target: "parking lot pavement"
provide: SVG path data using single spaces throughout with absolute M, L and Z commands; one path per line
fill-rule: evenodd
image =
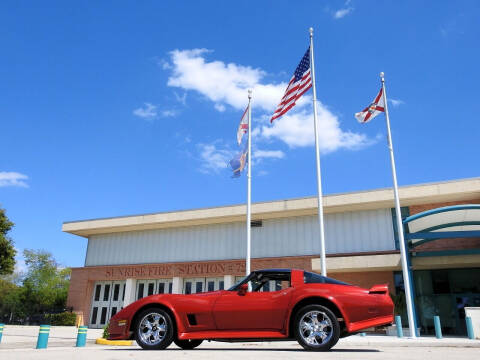
M 106 346 L 94 344 L 94 339 L 101 336 L 102 330 L 89 329 L 87 346 L 83 348 L 75 348 L 76 329 L 72 327 L 52 327 L 49 340 L 48 348 L 40 350 L 35 349 L 38 327 L 7 326 L 0 347 L 0 359 L 76 360 L 93 359 L 97 360 L 126 359 L 150 359 L 154 356 L 163 359 L 205 359 L 209 360 L 224 359 L 249 359 L 253 358 L 266 359 L 312 359 L 312 356 L 321 356 L 322 360 L 334 359 L 338 360 L 377 359 L 386 360 L 393 359 L 424 360 L 439 359 L 469 360 L 479 358 L 480 350 L 480 340 L 469 340 L 465 338 L 446 338 L 438 340 L 433 337 L 422 337 L 416 340 L 383 336 L 370 335 L 363 337 L 357 335 L 342 339 L 338 343 L 330 352 L 318 354 L 305 351 L 295 342 L 232 343 L 214 342 L 206 341 L 195 350 L 185 351 L 172 344 L 168 349 L 161 351 L 144 351 L 136 345 L 130 346 Z

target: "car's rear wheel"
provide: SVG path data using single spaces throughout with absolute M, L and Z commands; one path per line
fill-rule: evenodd
M 140 346 L 144 349 L 151 350 L 161 350 L 167 348 L 172 343 L 174 335 L 174 328 L 172 320 L 169 314 L 161 308 L 151 308 L 143 311 L 139 314 L 135 329 L 135 338 L 139 346 Z
M 190 350 L 195 348 L 199 346 L 199 345 L 204 341 L 200 339 L 198 340 L 183 340 L 175 339 L 174 342 L 177 346 L 185 350 Z
M 299 310 L 295 317 L 294 330 L 295 328 L 295 337 L 300 345 L 307 350 L 314 351 L 327 351 L 336 344 L 339 338 L 340 331 L 340 327 L 336 317 L 332 311 L 326 307 L 319 305 L 307 305 Z

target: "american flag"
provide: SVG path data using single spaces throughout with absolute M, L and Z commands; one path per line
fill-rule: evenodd
M 296 69 L 290 81 L 283 97 L 272 117 L 270 121 L 271 122 L 280 117 L 290 110 L 295 105 L 297 100 L 306 92 L 311 88 L 312 84 L 310 65 L 310 47 L 309 47 Z

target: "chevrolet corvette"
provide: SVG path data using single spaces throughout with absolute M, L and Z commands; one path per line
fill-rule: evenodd
M 336 344 L 339 338 L 353 334 L 370 327 L 391 324 L 393 320 L 393 305 L 388 290 L 388 285 L 376 285 L 368 290 L 313 273 L 296 269 L 270 269 L 254 271 L 230 289 L 185 295 L 181 294 L 158 294 L 141 299 L 127 306 L 110 319 L 109 332 L 109 340 L 129 339 L 134 338 L 143 349 L 166 349 L 172 342 L 184 349 L 192 349 L 200 345 L 203 340 L 230 341 L 257 341 L 296 340 L 304 349 L 314 351 L 326 351 Z

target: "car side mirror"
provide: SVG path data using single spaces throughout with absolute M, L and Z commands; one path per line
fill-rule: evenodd
M 246 283 L 244 284 L 243 284 L 239 287 L 238 291 L 238 295 L 243 296 L 247 293 L 248 289 L 248 284 Z

